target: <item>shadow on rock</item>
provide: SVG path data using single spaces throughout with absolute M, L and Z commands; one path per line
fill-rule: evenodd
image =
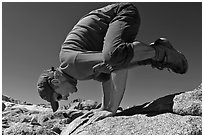
M 153 116 L 164 113 L 175 113 L 173 112 L 174 98 L 175 96 L 184 93 L 182 92 L 174 94 L 173 94 L 162 97 L 155 100 L 151 102 L 148 102 L 138 106 L 134 106 L 130 108 L 124 110 L 124 111 L 118 113 L 117 112 L 115 116 L 131 116 L 137 114 L 147 114 L 147 116 Z

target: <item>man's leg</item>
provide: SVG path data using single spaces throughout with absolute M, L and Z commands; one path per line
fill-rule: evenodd
M 128 65 L 126 67 L 129 69 L 136 66 L 141 65 L 137 62 L 142 62 L 149 59 L 153 59 L 155 56 L 155 49 L 150 46 L 149 45 L 139 41 L 136 41 L 132 43 L 134 54 L 133 52 L 133 57 L 130 61 Z
M 184 74 L 187 72 L 188 68 L 188 64 L 187 60 L 183 54 L 175 49 L 171 44 L 166 38 L 159 38 L 153 43 L 149 45 L 146 44 L 138 41 L 133 42 L 133 50 L 134 52 L 133 57 L 130 61 L 128 65 L 125 67 L 123 68 L 130 68 L 139 65 L 152 65 L 152 67 L 157 68 L 161 70 L 165 68 L 167 68 L 171 70 L 176 73 L 183 74 Z
M 103 52 L 105 63 L 110 64 L 111 66 L 120 68 L 125 66 L 129 63 L 132 58 L 134 53 L 133 48 L 133 42 L 134 42 L 139 29 L 140 23 L 140 17 L 138 12 L 136 8 L 131 4 L 124 4 L 122 3 L 118 11 L 122 11 L 118 13 L 118 14 L 109 25 L 106 35 L 104 39 L 104 43 Z

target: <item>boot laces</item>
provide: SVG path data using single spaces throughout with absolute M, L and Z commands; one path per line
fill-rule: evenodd
M 163 60 L 158 62 L 159 61 L 153 61 L 151 65 L 153 69 L 154 68 L 155 70 L 155 68 L 159 70 L 163 70 L 164 68 L 168 68 L 167 69 L 170 74 L 172 71 L 170 67 L 169 68 L 167 64 L 168 60 L 168 57 L 165 55 Z

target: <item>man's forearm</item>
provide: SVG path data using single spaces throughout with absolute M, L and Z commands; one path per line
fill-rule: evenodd
M 125 70 L 121 70 L 112 72 L 110 80 L 103 83 L 104 100 L 103 98 L 104 109 L 113 112 L 114 114 L 116 113 L 119 106 L 123 97 L 126 85 L 128 70 L 123 69 Z
M 101 108 L 105 110 L 108 110 L 110 103 L 110 94 L 113 89 L 112 81 L 110 78 L 108 81 L 102 82 L 103 97 L 102 98 L 102 107 Z

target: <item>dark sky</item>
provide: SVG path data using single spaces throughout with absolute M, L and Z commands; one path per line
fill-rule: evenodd
M 46 103 L 39 96 L 36 89 L 36 82 L 40 74 L 43 70 L 48 69 L 52 66 L 58 67 L 59 63 L 58 56 L 61 46 L 67 34 L 82 16 L 92 10 L 108 5 L 110 3 L 93 3 L 89 2 L 85 3 L 80 2 L 76 3 L 12 3 L 8 2 L 2 4 L 2 93 L 17 99 L 24 100 L 34 103 Z M 150 43 L 160 37 L 166 37 L 171 41 L 175 48 L 182 52 L 188 60 L 189 64 L 189 69 L 188 73 L 184 75 L 180 75 L 173 73 L 169 73 L 165 70 L 161 71 L 153 69 L 149 66 L 139 67 L 130 70 L 125 94 L 121 106 L 125 107 L 129 106 L 138 105 L 165 95 L 186 90 L 192 89 L 199 85 L 202 81 L 202 2 L 197 2 L 191 3 L 187 2 L 175 3 L 171 2 L 159 3 L 160 2 L 151 3 L 147 2 L 143 3 L 139 2 L 140 3 L 133 3 L 138 7 L 142 20 L 140 30 L 137 39 L 146 43 Z M 101 103 L 101 88 L 100 83 L 92 80 L 79 82 L 78 93 L 74 94 L 73 95 L 68 102 L 76 98 L 89 99 L 95 100 Z M 64 100 L 61 104 L 68 104 Z

